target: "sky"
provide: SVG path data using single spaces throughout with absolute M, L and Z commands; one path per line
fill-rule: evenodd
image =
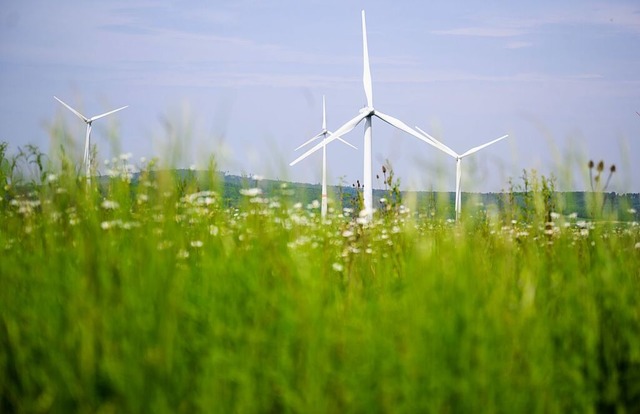
M 509 189 L 509 179 L 518 184 L 523 170 L 556 177 L 558 190 L 584 190 L 590 187 L 587 162 L 604 160 L 606 168 L 617 165 L 608 191 L 640 192 L 640 101 L 640 4 L 637 0 L 497 1 L 322 1 L 280 0 L 89 1 L 0 0 L 0 141 L 9 142 L 10 152 L 31 143 L 54 157 L 61 144 L 81 164 L 85 124 L 55 100 L 54 95 L 89 117 L 126 105 L 127 109 L 94 122 L 92 136 L 100 162 L 130 152 L 132 162 L 156 157 L 175 166 L 204 168 L 212 155 L 225 173 L 313 183 L 321 182 L 321 150 L 291 168 L 288 164 L 302 153 L 293 149 L 321 131 L 322 97 L 326 96 L 328 129 L 334 130 L 355 116 L 366 103 L 362 81 L 363 64 L 361 10 L 365 8 L 375 108 L 412 126 L 420 127 L 459 153 L 508 133 L 510 137 L 463 160 L 463 191 L 486 192 Z M 382 163 L 389 162 L 403 189 L 453 191 L 455 187 L 455 159 L 375 118 L 373 122 L 373 172 L 381 176 Z M 343 138 L 357 147 L 357 151 L 335 140 L 327 148 L 329 183 L 350 185 L 363 178 L 363 123 Z M 383 188 L 383 182 L 373 177 L 374 187 Z

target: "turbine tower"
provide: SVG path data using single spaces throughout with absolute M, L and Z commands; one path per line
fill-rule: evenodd
M 393 126 L 413 136 L 434 146 L 437 146 L 427 138 L 415 131 L 403 122 L 389 115 L 383 113 L 374 109 L 373 102 L 372 80 L 369 59 L 366 28 L 365 11 L 362 10 L 363 54 L 363 81 L 364 89 L 367 101 L 367 106 L 361 110 L 358 115 L 343 125 L 321 142 L 289 164 L 292 166 L 327 144 L 354 129 L 361 121 L 365 120 L 364 139 L 364 170 L 363 174 L 364 190 L 364 206 L 366 217 L 370 220 L 373 215 L 372 161 L 372 118 L 375 116 Z
M 436 147 L 456 159 L 456 183 L 455 204 L 456 220 L 458 220 L 460 216 L 461 206 L 461 163 L 462 159 L 482 149 L 508 137 L 508 135 L 505 135 L 494 140 L 479 146 L 477 146 L 461 154 L 457 153 L 447 146 L 429 135 L 417 126 L 416 128 L 426 137 L 436 143 Z
M 325 98 L 323 94 L 323 111 L 322 128 L 321 132 L 295 149 L 294 151 L 299 149 L 320 138 L 322 138 L 323 147 L 322 175 L 322 184 L 321 207 L 321 217 L 326 217 L 327 209 L 327 187 L 326 180 L 327 182 L 326 171 L 326 139 L 328 135 L 332 134 L 332 132 L 327 130 L 326 123 L 326 113 Z M 338 137 L 337 139 L 356 150 L 358 148 Z
M 90 170 L 91 166 L 90 153 L 90 136 L 92 128 L 92 122 L 96 120 L 104 117 L 111 114 L 119 111 L 128 107 L 129 106 L 124 106 L 120 108 L 110 111 L 106 113 L 88 118 L 83 115 L 79 112 L 55 96 L 53 97 L 66 107 L 77 116 L 86 123 L 87 127 L 86 131 L 84 152 L 83 159 L 83 163 L 85 167 L 85 171 L 87 180 L 90 180 L 90 176 L 91 174 Z

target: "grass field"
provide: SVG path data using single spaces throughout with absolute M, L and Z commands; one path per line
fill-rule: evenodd
M 395 206 L 368 223 L 335 204 L 325 220 L 320 219 L 319 204 L 299 205 L 299 195 L 285 187 L 266 195 L 254 188 L 244 188 L 239 208 L 226 208 L 213 166 L 208 181 L 178 180 L 169 174 L 143 173 L 134 187 L 125 174 L 116 175 L 100 188 L 94 179 L 90 186 L 69 169 L 51 173 L 40 169 L 39 182 L 28 191 L 15 191 L 3 166 L 0 225 L 0 412 L 202 413 L 263 412 L 337 413 L 413 412 L 462 413 L 475 412 L 541 413 L 640 412 L 640 228 L 637 223 L 550 214 L 544 199 L 534 188 L 526 216 L 503 211 L 467 213 L 458 224 L 416 206 Z

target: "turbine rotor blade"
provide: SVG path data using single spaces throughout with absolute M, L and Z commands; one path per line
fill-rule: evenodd
M 370 66 L 369 57 L 366 27 L 365 12 L 366 11 L 362 10 L 362 19 L 363 41 L 363 58 L 364 62 L 363 75 L 363 82 L 365 93 L 367 100 L 367 106 L 371 108 L 373 107 L 372 86 L 372 82 Z
M 54 97 L 55 99 L 62 104 L 71 111 L 77 116 L 85 122 L 87 123 L 91 121 L 90 120 L 73 108 L 55 96 Z
M 460 155 L 460 158 L 462 158 L 472 154 L 486 147 L 495 143 L 508 137 L 508 135 L 505 135 L 501 137 L 482 145 L 473 148 Z
M 326 110 L 325 101 L 325 97 L 323 94 L 323 115 L 322 130 L 325 131 L 326 131 Z
M 432 141 L 437 145 L 440 150 L 455 158 L 459 156 L 457 153 L 447 146 L 441 142 L 430 135 L 419 127 L 416 127 L 417 130 L 424 135 L 424 136 Z
M 360 114 L 343 125 L 332 134 L 292 162 L 288 165 L 292 166 L 296 164 L 316 151 L 334 140 L 347 133 L 354 129 L 361 121 L 369 115 L 368 113 L 362 113 Z
M 398 119 L 380 112 L 379 111 L 375 111 L 374 115 L 393 126 L 421 140 L 438 149 L 444 151 L 444 149 L 440 147 L 436 141 L 434 142 L 420 134 L 411 128 L 406 124 Z
M 357 150 L 357 147 L 356 147 L 343 139 L 339 137 L 337 139 L 343 143 Z
M 119 111 L 124 109 L 128 107 L 128 105 L 108 112 L 100 115 L 95 116 L 89 119 L 89 122 L 92 122 L 96 120 L 104 117 Z
M 337 138 L 337 139 L 347 145 L 348 145 L 357 150 L 357 147 L 356 147 L 343 139 L 340 137 Z M 330 135 L 335 134 L 332 132 L 327 130 L 326 132 Z
M 321 137 L 326 133 L 322 132 L 321 132 L 310 139 L 301 145 L 294 149 L 296 150 L 293 151 L 296 151 L 301 148 L 307 145 L 312 142 Z

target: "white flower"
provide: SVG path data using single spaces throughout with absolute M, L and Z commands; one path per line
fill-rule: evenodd
M 249 189 L 240 189 L 240 194 L 250 197 L 255 197 L 261 194 L 262 194 L 262 190 L 259 188 L 251 188 Z
M 352 237 L 355 234 L 350 230 L 345 230 L 342 234 L 343 237 L 348 238 Z
M 54 182 L 59 178 L 56 175 L 51 173 L 52 174 L 48 174 L 47 179 L 48 182 Z
M 574 212 L 568 215 L 569 219 L 576 219 L 578 216 L 577 212 Z
M 556 220 L 560 218 L 560 214 L 555 212 L 551 212 L 550 215 L 550 216 L 552 220 Z
M 636 243 L 634 247 L 636 248 L 634 249 L 640 250 L 640 242 L 639 242 L 637 243 Z
M 183 249 L 181 249 L 177 254 L 177 258 L 181 259 L 185 259 L 189 257 L 189 253 L 187 250 Z
M 381 203 L 383 204 L 387 202 L 386 198 L 380 198 L 379 202 L 380 200 L 380 204 Z
M 132 157 L 132 153 L 129 152 L 129 153 L 120 154 L 119 158 L 123 161 L 126 161 Z
M 104 222 L 101 222 L 101 228 L 104 230 L 108 230 L 111 226 L 111 222 L 106 221 L 102 221 Z
M 214 225 L 210 225 L 209 228 L 209 233 L 214 236 L 217 236 L 219 232 L 219 228 L 218 227 Z
M 585 228 L 580 230 L 580 235 L 584 237 L 587 237 L 589 234 L 589 230 Z
M 118 203 L 115 201 L 105 199 L 102 203 L 101 206 L 103 209 L 110 210 L 116 209 L 119 207 L 119 203 Z
M 337 272 L 339 272 L 343 271 L 343 265 L 339 263 L 335 263 L 335 261 L 332 265 L 333 270 Z
M 636 209 L 632 208 L 630 208 L 626 211 L 628 211 L 628 213 L 632 214 L 636 214 L 637 210 L 636 212 Z
M 195 240 L 190 242 L 191 247 L 198 248 L 199 248 L 203 246 L 203 242 L 199 240 Z

